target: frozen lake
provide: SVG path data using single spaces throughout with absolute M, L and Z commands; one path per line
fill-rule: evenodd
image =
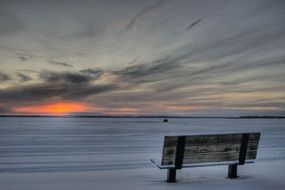
M 100 176 L 101 181 L 113 174 L 117 172 L 124 173 L 128 171 L 132 171 L 132 175 L 140 173 L 141 171 L 156 172 L 156 179 L 164 180 L 164 175 L 158 176 L 162 173 L 148 161 L 152 158 L 159 160 L 161 156 L 164 135 L 181 135 L 204 134 L 226 133 L 239 132 L 261 132 L 261 141 L 259 147 L 257 162 L 278 162 L 283 164 L 285 159 L 285 119 L 170 119 L 168 123 L 164 123 L 160 118 L 151 119 L 147 118 L 50 118 L 0 118 L 0 177 L 0 182 L 5 181 L 8 190 L 9 185 L 13 184 L 13 176 L 17 176 L 24 173 L 30 175 L 38 173 L 48 175 L 49 172 L 55 175 L 67 176 L 77 172 L 90 172 L 94 175 Z M 226 169 L 222 168 L 224 173 L 220 176 L 226 175 Z
M 153 167 L 148 160 L 152 158 L 160 159 L 162 150 L 163 136 L 173 134 L 205 134 L 220 133 L 243 132 L 261 132 L 262 136 L 258 154 L 258 159 L 265 160 L 285 159 L 285 123 L 283 119 L 177 119 L 172 119 L 167 123 L 163 123 L 161 119 L 149 119 L 133 118 L 129 119 L 123 118 L 118 119 L 90 118 L 0 118 L 0 172 L 23 172 L 46 171 L 74 171 L 120 169 L 137 168 Z

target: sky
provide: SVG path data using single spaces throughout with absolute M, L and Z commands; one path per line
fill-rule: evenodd
M 285 115 L 285 0 L 143 0 L 82 0 L 78 1 L 74 0 L 0 0 L 0 114 L 81 114 L 104 115 L 164 115 L 187 116 L 229 116 L 252 115 Z

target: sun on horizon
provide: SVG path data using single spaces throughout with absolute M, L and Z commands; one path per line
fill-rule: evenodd
M 13 111 L 16 113 L 33 114 L 49 114 L 60 115 L 87 111 L 87 106 L 84 104 L 76 102 L 54 102 L 56 103 L 51 103 L 36 105 L 32 105 L 16 107 Z

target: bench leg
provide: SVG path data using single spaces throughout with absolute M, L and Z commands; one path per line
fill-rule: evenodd
M 237 178 L 238 177 L 237 174 L 237 164 L 231 164 L 233 165 L 229 165 L 228 168 L 228 177 L 231 178 Z
M 168 168 L 167 177 L 167 182 L 171 182 L 170 183 L 176 182 L 176 169 L 174 168 L 170 168 L 169 170 Z

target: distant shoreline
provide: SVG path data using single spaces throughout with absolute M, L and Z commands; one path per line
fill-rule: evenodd
M 112 116 L 104 115 L 100 116 L 96 115 L 0 115 L 0 119 L 2 117 L 16 117 L 14 118 L 21 117 L 25 117 L 30 118 L 34 117 L 39 118 L 164 118 L 191 119 L 285 119 L 285 116 L 246 116 L 226 117 L 221 117 L 201 116 L 142 116 Z

